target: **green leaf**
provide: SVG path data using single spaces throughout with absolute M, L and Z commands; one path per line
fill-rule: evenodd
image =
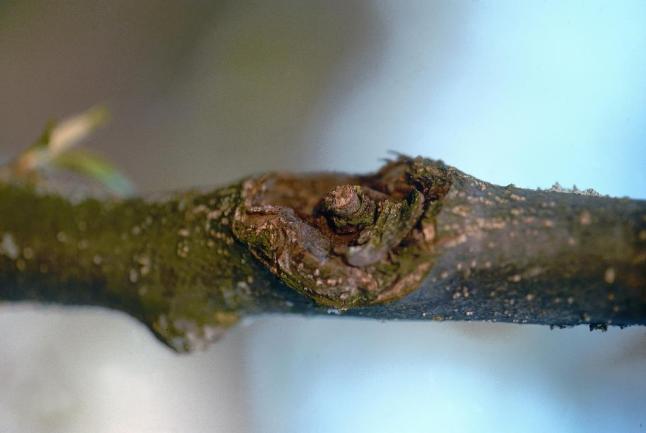
M 89 136 L 98 128 L 106 123 L 109 118 L 108 110 L 104 107 L 96 106 L 80 114 L 67 118 L 51 127 L 48 138 L 47 147 L 52 156 L 55 156 L 77 146 L 81 142 Z
M 106 123 L 109 118 L 109 111 L 104 107 L 96 106 L 76 115 L 67 118 L 59 122 L 49 121 L 43 132 L 37 140 L 20 154 L 13 163 L 16 172 L 20 175 L 28 174 L 47 167 L 53 159 L 77 146 L 98 128 Z
M 123 196 L 127 196 L 132 194 L 134 190 L 131 182 L 112 164 L 101 156 L 85 150 L 79 149 L 72 149 L 64 152 L 56 156 L 51 162 L 52 166 L 67 170 L 81 175 L 86 176 L 99 182 L 116 195 Z

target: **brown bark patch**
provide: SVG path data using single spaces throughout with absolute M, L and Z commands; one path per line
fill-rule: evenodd
M 439 210 L 438 203 L 450 187 L 449 171 L 443 163 L 420 158 L 401 157 L 388 163 L 377 173 L 365 176 L 352 176 L 340 174 L 324 174 L 301 176 L 279 173 L 249 179 L 243 183 L 242 203 L 236 210 L 233 225 L 234 233 L 266 267 L 286 284 L 324 305 L 342 308 L 385 302 L 397 299 L 415 289 L 432 266 L 432 255 L 436 232 L 434 216 Z

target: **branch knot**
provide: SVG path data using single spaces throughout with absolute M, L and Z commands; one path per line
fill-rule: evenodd
M 236 211 L 233 227 L 234 233 L 267 268 L 289 286 L 311 297 L 320 304 L 337 308 L 346 308 L 394 300 L 415 289 L 431 267 L 434 226 L 432 215 L 438 208 L 432 204 L 448 191 L 450 181 L 442 163 L 419 158 L 401 157 L 388 163 L 376 174 L 365 176 L 353 176 L 326 174 L 299 177 L 286 174 L 273 174 L 247 180 L 243 184 L 243 201 Z

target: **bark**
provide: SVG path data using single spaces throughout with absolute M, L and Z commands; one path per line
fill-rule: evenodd
M 567 326 L 587 323 L 592 328 L 646 324 L 646 201 L 496 186 L 474 178 L 436 160 L 401 157 L 374 174 L 359 176 L 336 174 L 302 175 L 268 174 L 208 192 L 194 191 L 180 192 L 161 199 L 88 199 L 77 201 L 15 183 L 0 183 L 0 300 L 29 301 L 102 306 L 122 310 L 141 320 L 164 342 L 180 352 L 204 346 L 241 316 L 266 313 L 339 314 L 385 319 L 480 320 Z

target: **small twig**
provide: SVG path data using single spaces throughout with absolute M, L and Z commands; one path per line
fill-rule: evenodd
M 0 182 L 0 299 L 99 305 L 126 311 L 146 323 L 161 340 L 180 351 L 202 346 L 243 315 L 265 313 L 327 314 L 331 312 L 384 319 L 483 320 L 565 326 L 584 324 L 594 327 L 646 324 L 646 205 L 644 201 L 496 186 L 476 179 L 438 161 L 401 157 L 370 176 L 330 174 L 314 175 L 267 174 L 206 193 L 191 191 L 176 194 L 164 200 L 128 199 L 90 199 L 74 204 L 60 195 L 41 193 L 28 186 Z

